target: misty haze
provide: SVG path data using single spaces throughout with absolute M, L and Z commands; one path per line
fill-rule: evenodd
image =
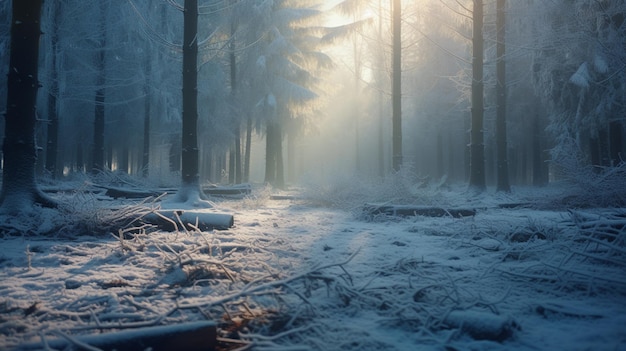
M 626 0 L 332 0 L 0 0 L 0 137 L 0 350 L 626 350 L 626 138 Z

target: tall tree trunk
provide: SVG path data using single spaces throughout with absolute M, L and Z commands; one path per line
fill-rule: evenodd
M 385 175 L 384 148 L 384 135 L 383 131 L 384 127 L 383 118 L 383 96 L 382 89 L 379 89 L 378 96 L 379 113 L 378 128 L 378 161 L 379 175 L 382 179 Z M 378 9 L 379 15 L 378 26 L 378 30 L 379 38 L 382 39 L 382 0 L 379 0 Z M 382 72 L 382 68 L 384 65 L 384 57 L 383 50 L 379 50 L 379 71 Z M 379 78 L 379 85 L 382 81 L 382 78 Z
M 611 121 L 609 124 L 610 136 L 609 134 L 610 144 L 610 156 L 611 166 L 615 167 L 622 162 L 622 156 L 621 154 L 623 142 L 623 124 L 619 121 Z
M 296 169 L 297 165 L 296 160 L 297 156 L 296 155 L 296 140 L 298 139 L 299 129 L 295 121 L 292 121 L 289 125 L 289 130 L 287 134 L 287 182 L 291 183 L 295 182 L 297 177 L 296 173 Z
M 497 30 L 497 42 L 496 46 L 497 62 L 496 66 L 497 82 L 496 90 L 497 100 L 496 123 L 497 155 L 497 191 L 510 192 L 509 173 L 508 166 L 507 147 L 506 98 L 506 75 L 505 52 L 505 0 L 496 0 L 497 14 L 496 24 Z
M 276 123 L 269 121 L 268 120 L 266 128 L 266 151 L 265 174 L 265 183 L 274 184 L 276 180 L 276 158 L 277 154 L 275 149 L 276 127 Z
M 252 118 L 248 117 L 246 125 L 246 134 L 245 157 L 244 176 L 243 181 L 247 183 L 250 181 L 250 173 L 251 151 L 251 146 L 252 124 Z
M 282 189 L 285 187 L 284 168 L 284 163 L 282 141 L 283 135 L 282 130 L 282 126 L 280 123 L 276 123 L 276 137 L 274 141 L 275 143 L 274 149 L 276 153 L 276 173 L 275 184 L 274 184 L 277 188 Z
M 393 139 L 392 144 L 393 168 L 395 172 L 399 171 L 402 165 L 402 117 L 401 94 L 401 56 L 402 52 L 401 47 L 401 0 L 393 0 L 393 53 L 392 94 L 392 119 L 393 129 L 392 133 Z
M 237 184 L 242 184 L 242 166 L 241 143 L 241 128 L 239 124 L 238 124 L 235 130 L 235 175 L 236 173 L 235 182 Z
M 57 155 L 58 157 L 58 129 L 59 123 L 57 101 L 59 92 L 58 83 L 57 53 L 58 43 L 58 28 L 61 2 L 53 1 L 48 5 L 51 6 L 52 28 L 50 41 L 51 43 L 50 84 L 48 96 L 48 121 L 47 136 L 46 159 L 46 169 L 52 178 L 56 178 L 58 175 Z
M 100 33 L 101 37 L 98 44 L 96 60 L 97 77 L 96 84 L 97 89 L 95 94 L 94 105 L 94 143 L 92 161 L 92 172 L 97 172 L 105 168 L 105 149 L 104 144 L 105 122 L 105 76 L 105 72 L 106 64 L 105 60 L 106 40 L 106 19 L 107 1 L 100 1 Z
M 152 58 L 146 53 L 145 67 L 144 90 L 145 97 L 144 98 L 144 119 L 143 142 L 142 165 L 142 173 L 145 178 L 149 175 L 150 142 L 151 116 L 152 95 L 151 90 Z
M 232 151 L 234 150 L 234 155 L 232 155 L 231 161 L 233 164 L 231 168 L 233 175 L 230 183 L 240 184 L 242 181 L 241 150 L 241 128 L 239 114 L 235 114 L 235 124 L 233 136 L 234 138 L 234 143 Z M 229 58 L 230 64 L 231 93 L 233 97 L 233 101 L 236 101 L 237 89 L 237 67 L 235 51 L 236 47 L 235 37 L 236 29 L 236 24 L 233 19 L 230 30 L 231 37 Z M 230 4 L 233 4 L 232 0 Z
M 197 36 L 198 14 L 198 7 L 197 0 L 184 0 L 184 27 L 183 50 L 183 86 L 182 90 L 183 102 L 182 150 L 181 154 L 182 160 L 182 179 L 183 187 L 199 187 L 199 179 L 197 129 L 197 121 L 198 117 L 197 104 L 197 65 L 198 43 Z
M 235 158 L 236 160 L 235 154 L 235 150 L 234 139 L 231 143 L 229 153 L 229 161 L 228 176 L 228 180 L 229 184 L 234 184 L 235 182 Z
M 486 188 L 485 174 L 484 143 L 483 126 L 483 119 L 484 109 L 483 92 L 484 88 L 483 75 L 483 4 L 482 0 L 473 0 L 473 49 L 472 66 L 473 76 L 472 80 L 471 113 L 470 165 L 470 186 L 481 191 Z
M 37 203 L 49 207 L 54 207 L 55 203 L 46 197 L 38 190 L 35 178 L 36 149 L 35 140 L 36 107 L 37 93 L 40 84 L 38 80 L 38 65 L 41 9 L 42 5 L 41 0 L 13 0 L 12 6 L 10 61 L 7 80 L 7 105 L 5 117 L 5 134 L 3 142 L 4 168 L 0 202 L 3 211 L 17 213 L 30 210 L 33 204 Z

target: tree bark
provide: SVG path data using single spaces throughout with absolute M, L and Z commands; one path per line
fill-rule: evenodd
M 507 133 L 506 110 L 506 74 L 505 51 L 505 0 L 496 0 L 497 14 L 496 24 L 497 30 L 497 42 L 496 46 L 497 56 L 496 70 L 497 80 L 496 92 L 497 98 L 496 123 L 497 155 L 497 191 L 510 192 L 509 176 L 507 150 Z
M 486 189 L 485 172 L 484 145 L 483 124 L 484 107 L 483 94 L 484 89 L 483 74 L 483 4 L 482 0 L 473 0 L 473 47 L 472 70 L 473 71 L 471 101 L 471 127 L 470 150 L 470 186 L 480 191 Z
M 3 150 L 4 162 L 2 187 L 0 197 L 0 203 L 4 211 L 16 213 L 29 210 L 35 202 L 47 207 L 56 207 L 55 203 L 40 192 L 35 181 L 36 146 L 35 141 L 36 106 L 37 92 L 40 85 L 38 78 L 38 66 L 41 8 L 42 0 L 13 0 L 12 8 L 10 62 L 7 80 L 7 105 L 5 119 L 5 134 L 3 142 Z
M 54 180 L 58 174 L 57 155 L 58 157 L 58 129 L 59 123 L 57 101 L 59 92 L 58 83 L 57 53 L 58 41 L 58 28 L 61 2 L 50 2 L 52 14 L 51 49 L 50 78 L 50 84 L 48 96 L 48 118 L 47 135 L 46 158 L 46 170 Z

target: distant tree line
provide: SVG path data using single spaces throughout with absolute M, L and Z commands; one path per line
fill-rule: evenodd
M 341 132 L 345 139 L 352 139 L 354 171 L 381 177 L 410 163 L 423 176 L 466 182 L 482 187 L 497 183 L 500 190 L 509 190 L 509 184 L 544 184 L 560 176 L 560 163 L 573 161 L 602 168 L 619 165 L 626 147 L 624 140 L 626 53 L 624 49 L 626 2 L 622 0 L 537 2 L 528 0 L 487 2 L 479 0 L 401 3 L 377 0 L 346 0 L 331 8 L 324 8 L 324 1 L 267 1 L 239 0 L 212 2 L 198 1 L 197 52 L 197 153 L 199 182 L 248 183 L 253 155 L 264 160 L 264 181 L 281 187 L 316 165 L 307 165 L 299 144 L 327 112 L 322 104 L 334 98 L 337 91 L 351 91 L 340 96 L 353 107 L 355 123 Z M 129 0 L 123 2 L 63 0 L 45 2 L 42 7 L 39 76 L 42 85 L 37 99 L 37 173 L 55 178 L 106 169 L 141 175 L 163 183 L 181 170 L 183 150 L 188 150 L 183 136 L 183 6 L 174 2 Z M 0 3 L 0 68 L 6 77 L 9 64 L 11 2 Z M 353 57 L 350 69 L 354 79 L 340 81 L 326 72 L 346 69 L 326 51 L 334 45 L 345 46 Z M 323 19 L 331 10 L 349 19 L 343 25 L 329 26 Z M 1 84 L 0 103 L 6 107 L 6 84 Z M 392 127 L 392 121 L 402 123 L 400 132 Z

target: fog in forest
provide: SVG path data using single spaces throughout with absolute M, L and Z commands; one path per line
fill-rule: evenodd
M 626 210 L 625 116 L 626 108 L 626 0 L 0 0 L 0 170 L 0 350 L 138 349 L 145 350 L 626 350 Z
M 488 186 L 495 186 L 504 168 L 509 185 L 539 185 L 576 176 L 577 169 L 616 167 L 626 146 L 623 140 L 625 52 L 623 46 L 625 2 L 621 1 L 506 1 L 396 1 L 367 0 L 321 1 L 199 1 L 197 33 L 197 124 L 199 177 L 202 184 L 269 183 L 279 187 L 331 181 L 339 176 L 381 179 L 397 171 L 394 158 L 419 179 L 446 183 L 472 183 L 472 172 Z M 183 103 L 182 99 L 183 3 L 174 1 L 63 1 L 45 2 L 42 12 L 37 113 L 38 177 L 68 178 L 97 168 L 143 177 L 152 184 L 177 184 L 181 166 Z M 10 38 L 10 1 L 0 3 L 0 68 L 6 77 Z M 0 86 L 0 105 L 6 106 L 6 83 Z M 394 119 L 401 121 L 401 133 L 394 135 Z M 400 33 L 394 33 L 394 17 L 400 18 Z M 394 96 L 401 96 L 399 107 L 393 107 Z M 401 151 L 393 151 L 399 134 Z M 392 84 L 400 78 L 399 92 Z

